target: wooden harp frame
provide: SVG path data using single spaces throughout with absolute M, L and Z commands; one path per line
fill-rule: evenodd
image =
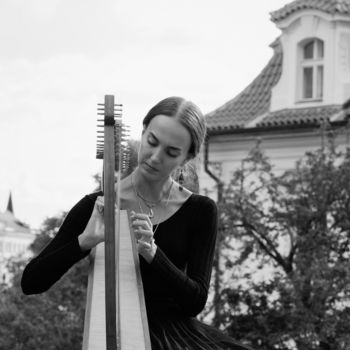
M 151 346 L 147 318 L 137 247 L 129 222 L 129 212 L 120 209 L 120 186 L 121 174 L 124 163 L 124 159 L 122 143 L 123 137 L 123 125 L 121 119 L 121 105 L 114 105 L 114 95 L 105 95 L 104 104 L 99 105 L 99 115 L 103 115 L 103 136 L 97 136 L 103 141 L 98 143 L 97 152 L 97 158 L 103 158 L 103 175 L 105 242 L 98 245 L 92 250 L 87 296 L 87 300 L 84 325 L 83 350 L 151 350 Z M 117 161 L 118 163 L 117 186 L 115 182 L 115 167 Z M 119 108 L 115 114 L 115 106 Z

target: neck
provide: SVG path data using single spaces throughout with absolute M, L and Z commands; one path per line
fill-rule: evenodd
M 137 167 L 132 176 L 132 180 L 136 190 L 146 199 L 151 202 L 156 202 L 165 196 L 164 195 L 169 189 L 171 185 L 173 180 L 170 176 L 156 181 L 150 181 L 144 178 L 140 173 Z

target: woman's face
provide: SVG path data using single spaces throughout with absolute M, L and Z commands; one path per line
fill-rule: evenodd
M 162 115 L 157 115 L 152 119 L 147 127 L 143 130 L 140 148 L 138 156 L 138 166 L 143 175 L 150 179 L 154 180 L 167 178 L 178 166 L 182 166 L 186 162 L 191 143 L 191 136 L 188 130 L 175 118 Z

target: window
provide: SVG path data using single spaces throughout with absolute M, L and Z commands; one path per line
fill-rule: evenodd
M 303 100 L 321 100 L 323 97 L 324 66 L 324 44 L 322 40 L 316 39 L 304 41 L 300 47 L 300 53 L 301 61 L 300 59 L 301 89 L 299 90 L 302 96 L 298 96 Z

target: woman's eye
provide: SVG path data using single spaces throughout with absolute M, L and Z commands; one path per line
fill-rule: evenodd
M 176 153 L 172 151 L 168 151 L 167 154 L 171 157 L 176 158 L 178 155 L 177 151 Z
M 151 146 L 155 146 L 156 145 L 156 141 L 153 139 L 150 138 L 147 140 L 148 142 Z

